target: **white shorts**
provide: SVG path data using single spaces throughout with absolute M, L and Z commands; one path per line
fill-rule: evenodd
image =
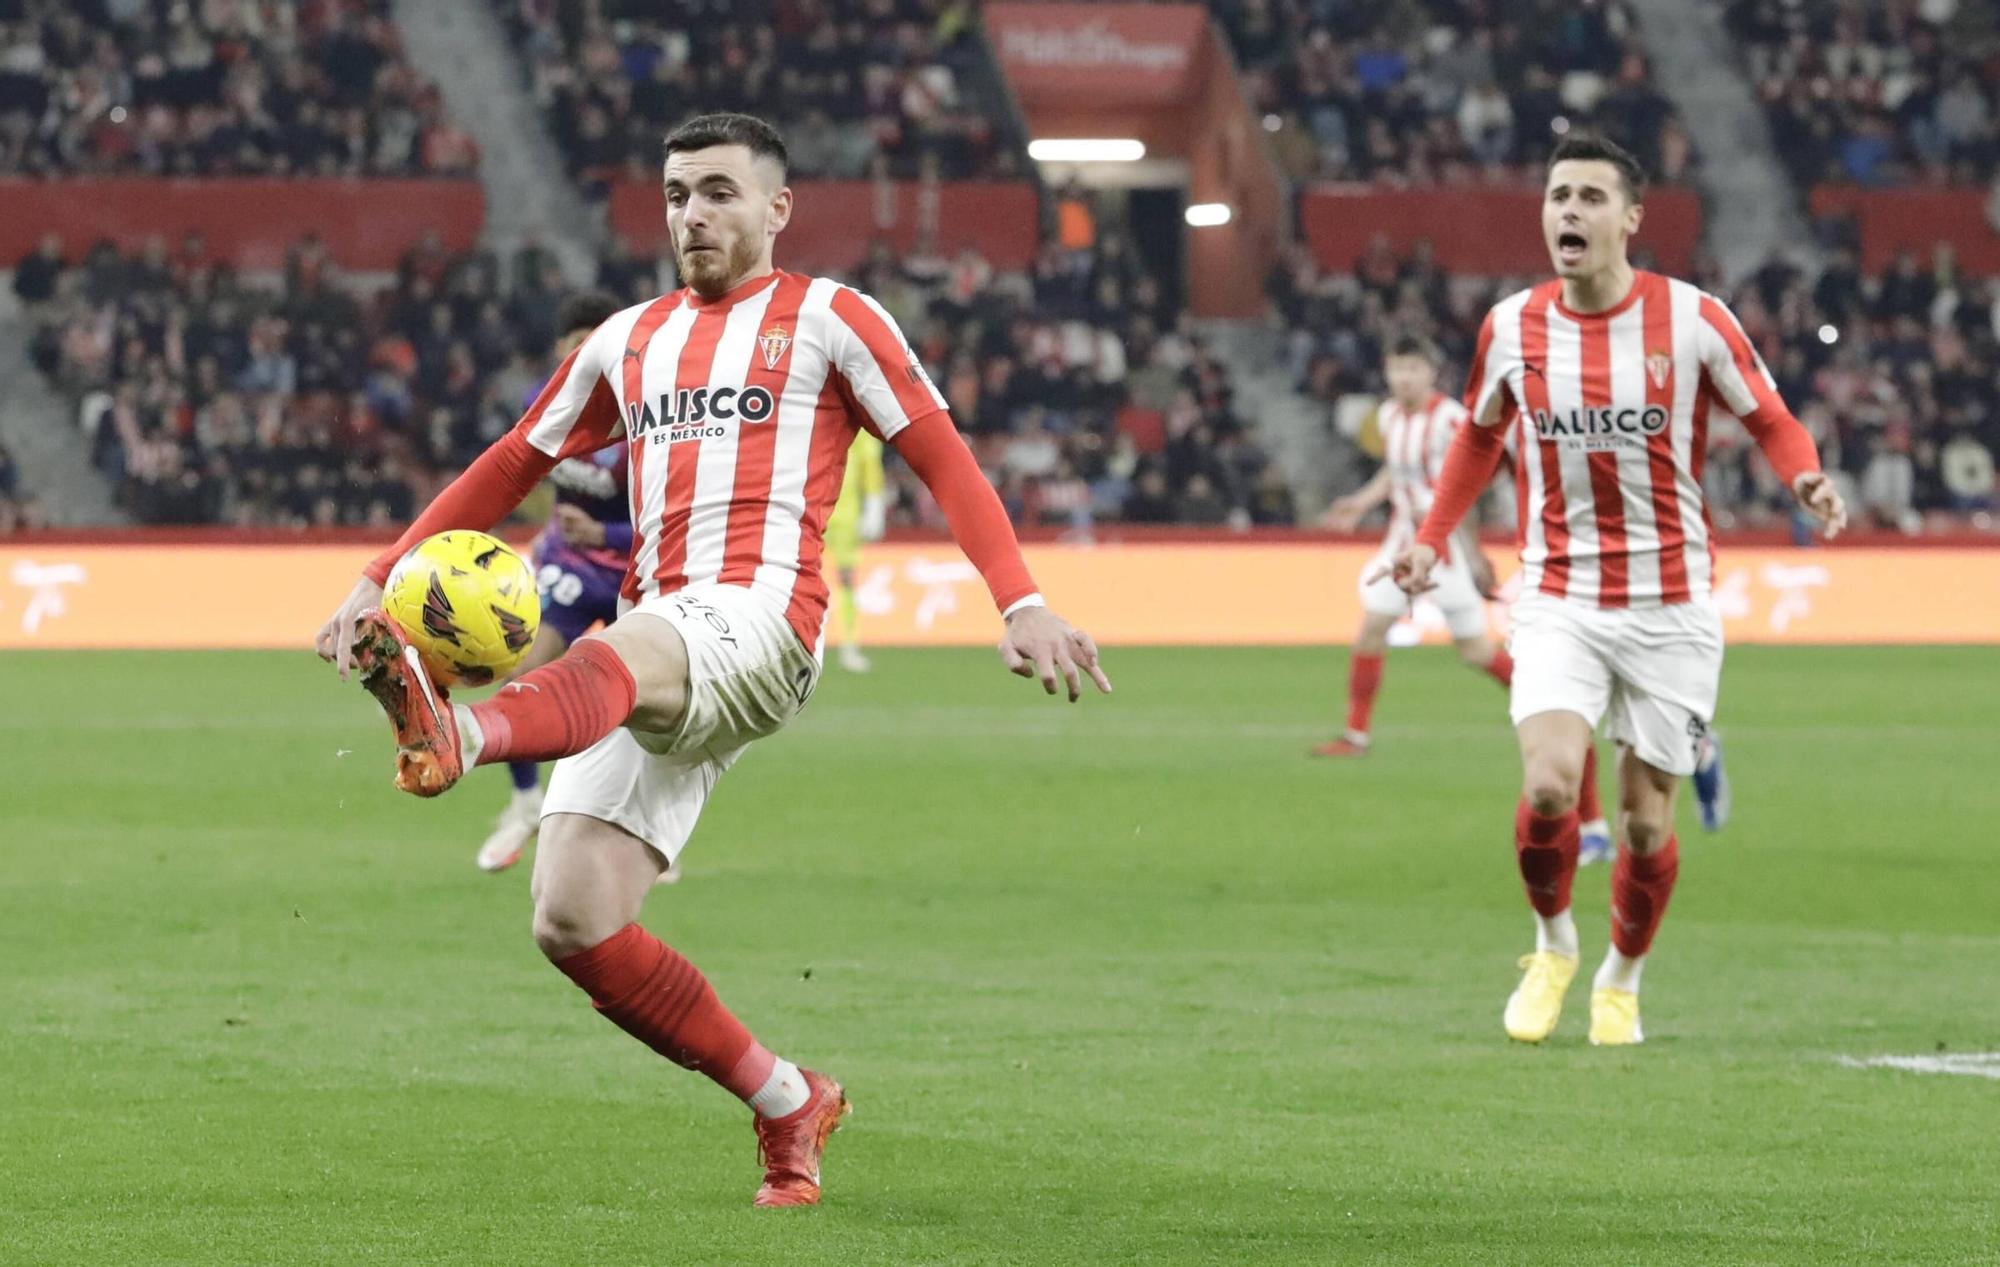
M 543 803 L 542 814 L 575 813 L 613 823 L 647 843 L 669 868 L 675 866 L 713 787 L 752 741 L 775 733 L 799 713 L 816 684 L 820 668 L 771 599 L 741 586 L 700 585 L 669 595 L 650 598 L 620 616 L 657 618 L 673 625 L 687 645 L 690 693 L 683 721 L 671 732 L 638 732 L 622 726 L 584 752 L 556 762 Z
M 1459 551 L 1455 551 L 1450 560 L 1439 560 L 1430 574 L 1437 587 L 1416 598 L 1415 603 L 1430 602 L 1442 612 L 1445 624 L 1453 639 L 1462 641 L 1483 636 L 1489 631 L 1485 604 Z M 1367 578 L 1391 564 L 1395 552 L 1385 548 L 1360 571 L 1359 592 L 1364 611 L 1375 615 L 1400 617 L 1413 613 L 1412 597 L 1401 590 L 1387 574 L 1370 584 Z
M 1659 771 L 1682 776 L 1691 775 L 1716 706 L 1723 653 L 1721 616 L 1709 599 L 1644 609 L 1606 609 L 1532 592 L 1513 605 L 1510 649 L 1515 663 L 1509 708 L 1514 725 L 1538 713 L 1561 710 L 1580 714 L 1595 727 L 1603 719 L 1606 733 Z

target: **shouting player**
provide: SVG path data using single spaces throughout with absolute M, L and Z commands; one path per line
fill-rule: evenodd
M 513 677 L 550 662 L 592 627 L 616 619 L 618 599 L 633 541 L 627 494 L 625 445 L 618 443 L 584 456 L 563 460 L 549 475 L 556 496 L 550 521 L 534 543 L 533 559 L 541 600 L 542 618 L 536 640 Z M 539 764 L 528 760 L 508 762 L 514 793 L 475 858 L 480 869 L 494 873 L 512 866 L 538 830 L 542 800 Z M 559 364 L 622 305 L 602 291 L 583 291 L 569 297 L 559 309 L 556 353 Z M 531 408 L 539 386 L 523 405 Z
M 1362 570 L 1360 589 L 1364 615 L 1351 652 L 1346 733 L 1312 750 L 1319 756 L 1358 757 L 1369 752 L 1371 715 L 1382 678 L 1390 628 L 1410 609 L 1410 599 L 1385 572 L 1383 565 L 1411 544 L 1419 522 L 1430 507 L 1433 487 L 1453 436 L 1468 416 L 1464 404 L 1435 390 L 1442 357 L 1434 344 L 1418 335 L 1400 335 L 1390 342 L 1383 368 L 1390 395 L 1376 413 L 1385 456 L 1380 470 L 1359 490 L 1335 501 L 1322 522 L 1336 531 L 1351 532 L 1373 508 L 1387 500 L 1392 513 L 1381 553 Z M 1485 565 L 1470 531 L 1460 529 L 1434 571 L 1431 598 L 1441 609 L 1461 660 L 1508 686 L 1513 674 L 1512 658 L 1489 634 L 1483 590 L 1491 588 L 1476 575 Z M 1610 853 L 1609 831 L 1598 804 L 1594 748 L 1586 753 L 1581 785 L 1582 861 L 1600 861 Z
M 817 1204 L 823 1147 L 848 1108 L 841 1084 L 781 1058 L 753 1038 L 694 965 L 636 923 L 644 898 L 683 848 L 714 785 L 751 742 L 781 729 L 804 705 L 817 682 L 827 591 L 820 569 L 823 530 L 854 434 L 865 429 L 893 444 L 931 491 L 1002 613 L 1002 664 L 1076 700 L 1084 677 L 1109 692 L 1094 643 L 1043 604 L 1002 507 L 901 333 L 874 300 L 840 284 L 775 269 L 772 245 L 793 214 L 783 141 L 765 121 L 729 113 L 694 118 L 666 138 L 664 176 L 668 226 L 684 288 L 615 314 L 570 355 L 514 430 L 496 442 L 429 506 L 398 544 L 373 562 L 317 636 L 319 654 L 359 673 L 392 720 L 399 788 L 437 796 L 472 766 L 513 759 L 554 760 L 533 872 L 534 937 L 542 952 L 613 1022 L 666 1058 L 709 1077 L 750 1105 L 765 1171 L 757 1206 Z M 560 462 L 623 440 L 629 443 L 636 548 L 617 620 L 470 708 L 446 702 L 379 605 L 386 571 L 409 545 L 442 529 L 490 527 Z
M 1390 571 L 1406 592 L 1427 591 L 1455 528 L 1498 469 L 1508 426 L 1517 419 L 1522 592 L 1513 609 L 1511 710 L 1522 758 L 1524 784 L 1514 823 L 1518 865 L 1537 920 L 1536 944 L 1502 1018 L 1512 1039 L 1538 1043 L 1553 1031 L 1580 957 L 1569 897 L 1578 853 L 1577 783 L 1598 721 L 1620 745 L 1619 853 L 1612 874 L 1611 946 L 1593 984 L 1589 1038 L 1596 1045 L 1640 1043 L 1638 996 L 1643 966 L 1679 871 L 1673 812 L 1678 780 L 1694 772 L 1715 710 L 1722 656 L 1721 621 L 1712 599 L 1713 551 L 1701 480 L 1709 427 L 1725 415 L 1740 420 L 1806 512 L 1831 536 L 1845 524 L 1845 508 L 1807 433 L 1787 409 L 1737 321 L 1722 303 L 1687 283 L 1632 269 L 1627 244 L 1642 221 L 1642 172 L 1628 152 L 1603 139 L 1577 137 L 1556 146 L 1547 174 L 1541 229 L 1557 278 L 1496 303 L 1483 322 L 1467 391 L 1473 424 L 1457 434 L 1416 542 L 1396 556 Z
M 841 667 L 851 672 L 867 673 L 872 666 L 859 642 L 859 617 L 857 591 L 860 548 L 864 542 L 878 540 L 884 532 L 886 513 L 885 480 L 882 443 L 866 431 L 858 434 L 848 454 L 841 489 L 825 528 L 827 551 L 834 564 L 836 585 L 837 653 Z

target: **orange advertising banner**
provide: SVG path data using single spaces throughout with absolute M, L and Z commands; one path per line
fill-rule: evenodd
M 331 545 L 58 545 L 0 546 L 0 648 L 306 648 L 320 622 L 345 595 L 373 547 Z M 1348 641 L 1360 617 L 1356 578 L 1374 552 L 1354 544 L 1148 543 L 1104 546 L 1032 545 L 1026 551 L 1038 580 L 1066 614 L 1107 644 L 1322 644 Z M 2000 643 L 2000 548 L 1742 549 L 1721 552 L 1717 595 L 1730 641 L 1741 643 Z M 984 585 L 954 546 L 941 543 L 872 546 L 857 571 L 864 638 L 870 645 L 982 645 L 997 638 L 997 621 Z M 1442 614 L 1421 601 L 1393 636 L 1398 643 L 1444 641 Z M 1494 628 L 1504 629 L 1504 606 L 1494 605 Z

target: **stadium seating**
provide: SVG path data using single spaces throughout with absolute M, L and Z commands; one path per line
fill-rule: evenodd
M 476 168 L 478 152 L 469 135 L 445 119 L 437 89 L 402 56 L 388 0 L 321 0 L 304 4 L 168 4 L 145 0 L 19 0 L 0 7 L 0 175 L 63 176 L 114 174 L 207 175 L 454 175 Z
M 979 54 L 966 5 L 864 3 L 859 0 L 793 0 L 775 5 L 733 6 L 689 0 L 641 3 L 637 0 L 495 0 L 521 49 L 534 94 L 547 111 L 571 168 L 595 188 L 631 163 L 648 169 L 658 158 L 660 137 L 681 117 L 701 110 L 740 109 L 764 114 L 785 130 L 797 174 L 836 177 L 937 175 L 949 179 L 1017 173 L 1025 164 L 968 88 Z
M 1991 180 L 2000 162 L 2000 63 L 1993 58 L 1999 36 L 1991 6 L 1939 0 L 1921 4 L 1861 6 L 1825 0 L 1728 0 L 1725 17 L 1743 52 L 1750 79 L 1767 107 L 1779 153 L 1799 183 L 1919 184 L 1975 184 Z
M 410 252 L 393 283 L 374 292 L 339 276 L 322 243 L 308 239 L 295 247 L 281 280 L 248 281 L 194 239 L 124 255 L 101 243 L 68 268 L 55 241 L 17 268 L 16 287 L 37 325 L 33 357 L 74 401 L 97 463 L 141 522 L 378 526 L 398 522 L 514 419 L 541 371 L 564 287 L 552 260 L 533 248 L 506 263 L 487 253 L 453 256 L 431 241 Z M 1291 522 L 1289 495 L 1233 413 L 1227 372 L 1161 299 L 1121 238 L 1085 250 L 1047 249 L 1030 275 L 997 275 L 978 255 L 873 254 L 856 276 L 905 324 L 1013 512 L 1022 522 L 1082 527 L 1094 521 Z M 630 299 L 658 293 L 673 283 L 621 254 L 603 260 L 598 283 Z M 897 521 L 937 522 L 936 506 L 908 473 L 898 469 Z
M 1666 181 L 1680 180 L 1692 163 L 1692 149 L 1667 100 L 1654 88 L 1629 8 L 1620 0 L 1584 5 L 1548 0 L 1506 4 L 1310 3 L 1306 0 L 1232 0 L 1211 6 L 1227 32 L 1246 79 L 1253 107 L 1263 114 L 1281 162 L 1293 180 L 1358 180 L 1391 183 L 1449 182 L 1536 170 L 1563 131 L 1587 125 L 1621 140 Z

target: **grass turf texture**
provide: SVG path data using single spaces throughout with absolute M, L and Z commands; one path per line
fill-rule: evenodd
M 0 985 L 0 1263 L 128 1263 L 1781 1263 L 1990 1261 L 2000 1243 L 1993 1150 L 2000 1082 L 1842 1067 L 1836 1057 L 2000 1048 L 1992 742 L 2000 652 L 1972 649 L 1731 651 L 1723 698 L 1738 817 L 1723 837 L 1702 837 L 1683 803 L 1683 878 L 1646 983 L 1647 1047 L 1613 1053 L 1586 1046 L 1587 978 L 1605 943 L 1605 870 L 1577 884 L 1586 963 L 1557 1036 L 1542 1049 L 1507 1044 L 1498 1017 L 1531 931 L 1508 847 L 1516 763 L 1499 691 L 1434 651 L 1392 655 L 1373 756 L 1337 765 L 1302 755 L 1333 729 L 1345 660 L 1335 652 L 1116 650 L 1118 694 L 1071 710 L 1000 674 L 986 652 L 884 652 L 869 679 L 831 671 L 803 719 L 725 779 L 687 856 L 688 880 L 653 896 L 646 922 L 705 968 L 726 1000 L 771 1047 L 845 1078 L 859 1108 L 828 1154 L 828 1204 L 817 1212 L 753 1212 L 754 1148 L 745 1109 L 613 1031 L 529 942 L 526 868 L 488 878 L 470 860 L 507 787 L 496 770 L 429 804 L 393 792 L 385 729 L 367 698 L 304 655 L 12 655 L 0 659 L 7 827 Z

